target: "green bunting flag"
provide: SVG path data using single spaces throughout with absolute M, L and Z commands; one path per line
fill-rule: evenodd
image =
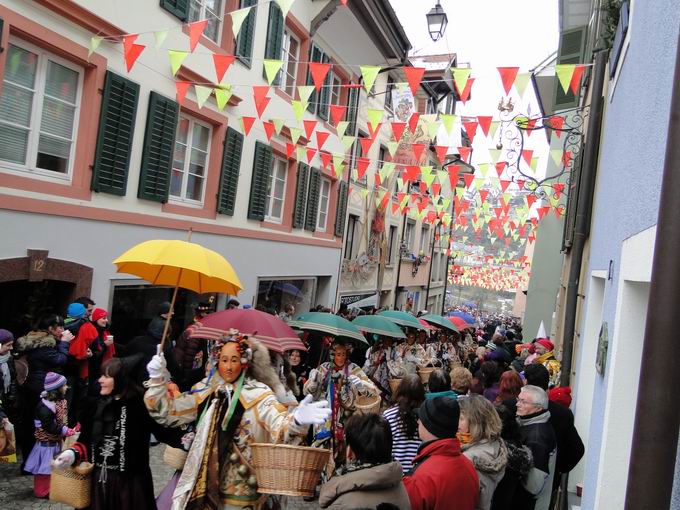
M 339 121 L 336 127 L 336 134 L 338 138 L 342 139 L 344 135 L 349 124 L 349 122 L 347 121 Z
M 448 135 L 452 135 L 454 128 L 454 124 L 456 120 L 456 115 L 448 114 L 440 114 L 440 119 L 445 128 Z
M 386 145 L 389 153 L 391 157 L 394 157 L 398 148 L 400 142 L 396 141 L 390 141 L 386 143 Z
M 263 62 L 264 71 L 267 78 L 268 84 L 271 86 L 283 64 L 284 63 L 280 60 L 265 59 Z
M 343 136 L 341 140 L 342 140 L 343 147 L 344 147 L 346 151 L 350 149 L 353 144 L 355 140 L 355 136 Z
M 293 110 L 295 117 L 298 121 L 302 120 L 303 115 L 306 108 L 301 101 L 295 100 L 291 100 L 291 106 Z
M 285 19 L 291 7 L 295 0 L 276 0 L 282 12 L 283 18 Z
M 471 68 L 460 68 L 453 67 L 451 70 L 454 80 L 456 86 L 459 92 L 462 93 L 466 86 L 470 76 L 471 72 Z
M 227 14 L 231 16 L 232 22 L 232 33 L 234 38 L 237 38 L 243 23 L 248 15 L 249 15 L 252 8 L 252 6 L 244 8 L 238 9 Z
M 271 120 L 274 125 L 276 134 L 279 136 L 284 125 L 284 120 L 282 119 L 276 118 L 278 119 L 271 119 Z
M 168 54 L 170 61 L 173 76 L 175 76 L 182 65 L 183 61 L 186 59 L 190 52 L 186 51 L 174 50 L 168 50 Z
M 194 85 L 195 92 L 197 99 L 198 108 L 202 108 L 203 106 L 210 96 L 212 94 L 213 88 L 200 85 Z
M 515 87 L 521 98 L 523 97 L 528 84 L 530 79 L 532 75 L 531 73 L 519 73 L 516 78 L 514 83 Z
M 214 89 L 217 104 L 219 111 L 222 111 L 229 101 L 232 95 L 231 85 L 220 85 Z
M 374 109 L 368 108 L 367 113 L 368 121 L 372 129 L 375 130 L 378 124 L 381 122 L 385 112 L 383 109 Z
M 88 53 L 88 58 L 97 50 L 101 43 L 103 37 L 95 36 L 90 39 L 90 43 Z
M 169 31 L 170 30 L 166 29 L 164 30 L 160 30 L 153 33 L 155 41 L 155 48 L 158 49 L 160 48 L 166 39 Z
M 312 85 L 307 85 L 303 86 L 297 86 L 299 97 L 300 95 L 300 100 L 306 109 L 309 102 L 309 99 L 316 88 Z

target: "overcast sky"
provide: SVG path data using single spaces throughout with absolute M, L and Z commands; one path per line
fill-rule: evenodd
M 454 53 L 458 55 L 459 67 L 469 63 L 476 80 L 472 89 L 472 98 L 465 106 L 458 104 L 457 115 L 498 115 L 497 104 L 504 92 L 496 67 L 519 66 L 520 72 L 532 69 L 557 50 L 559 36 L 558 19 L 558 0 L 441 0 L 441 4 L 447 14 L 449 22 L 444 38 L 436 43 L 432 42 L 427 29 L 426 14 L 436 4 L 436 0 L 390 0 L 410 40 L 415 55 Z M 518 106 L 514 112 L 536 115 L 539 111 L 537 103 L 530 86 L 522 102 L 513 88 L 511 95 Z M 529 146 L 547 157 L 547 144 L 544 136 L 531 136 Z

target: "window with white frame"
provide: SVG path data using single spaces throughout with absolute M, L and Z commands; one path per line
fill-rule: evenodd
M 348 220 L 346 234 L 345 251 L 344 258 L 351 260 L 356 258 L 359 246 L 360 240 L 358 236 L 359 217 L 355 215 L 350 214 Z
M 420 247 L 419 251 L 424 252 L 426 256 L 429 249 L 429 229 L 430 231 L 429 225 L 424 225 L 421 230 Z
M 282 50 L 282 55 L 281 59 L 284 63 L 280 71 L 280 75 L 279 82 L 282 90 L 292 97 L 294 96 L 297 74 L 297 69 L 299 57 L 300 41 L 286 28 L 283 33 Z
M 203 34 L 214 42 L 218 43 L 220 39 L 221 34 L 223 11 L 223 0 L 190 0 L 188 23 L 207 19 L 208 21 Z
M 415 222 L 409 219 L 406 223 L 406 228 L 404 236 L 404 242 L 407 249 L 409 253 L 413 253 L 413 251 L 415 240 Z
M 328 215 L 331 183 L 330 180 L 323 178 L 321 184 L 320 191 L 319 206 L 316 230 L 322 232 L 326 231 Z
M 203 201 L 210 147 L 211 128 L 204 124 L 185 115 L 180 115 L 176 133 L 172 168 L 170 188 L 170 198 L 175 201 L 185 202 L 200 205 Z
M 281 223 L 283 215 L 283 209 L 285 197 L 286 180 L 288 169 L 288 162 L 282 159 L 275 158 L 267 190 L 267 201 L 265 213 L 265 219 L 272 222 Z
M 398 227 L 393 225 L 389 227 L 389 232 L 387 254 L 387 265 L 391 265 L 394 263 L 396 255 L 397 233 Z
M 330 105 L 339 105 L 341 98 L 341 90 L 342 82 L 339 76 L 332 72 L 332 76 L 330 82 L 331 84 L 331 88 L 329 97 Z
M 385 108 L 391 112 L 393 111 L 393 92 L 396 86 L 394 80 L 392 76 L 388 76 L 385 94 Z
M 73 165 L 76 133 L 79 113 L 83 74 L 83 69 L 22 41 L 11 39 L 8 45 L 2 92 L 0 96 L 0 159 L 8 169 L 33 172 L 38 175 L 70 179 Z

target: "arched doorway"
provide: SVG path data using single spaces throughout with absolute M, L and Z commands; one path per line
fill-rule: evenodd
M 69 261 L 48 258 L 48 250 L 29 250 L 26 257 L 0 260 L 0 327 L 11 330 L 17 337 L 26 333 L 37 318 L 46 313 L 55 313 L 64 314 L 67 306 L 72 300 L 80 296 L 90 296 L 93 271 L 90 267 Z

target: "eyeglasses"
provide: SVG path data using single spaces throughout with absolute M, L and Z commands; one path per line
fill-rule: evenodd
M 531 401 L 529 401 L 525 399 L 518 398 L 517 401 L 518 404 L 531 405 L 537 405 Z

